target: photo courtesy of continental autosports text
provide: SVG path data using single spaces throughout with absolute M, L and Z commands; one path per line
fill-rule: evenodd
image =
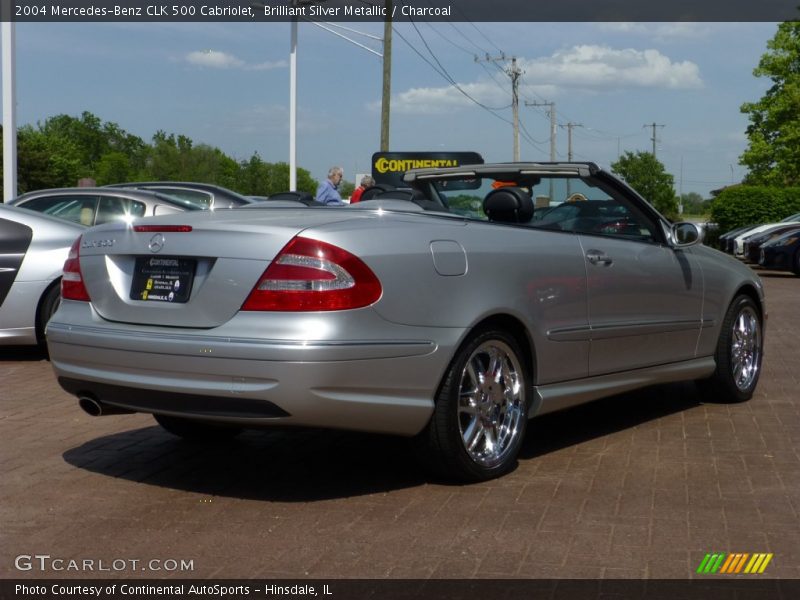
M 269 582 L 241 584 L 230 584 L 215 583 L 211 584 L 189 583 L 168 584 L 164 582 L 154 583 L 99 583 L 95 584 L 73 583 L 51 583 L 31 585 L 22 583 L 14 583 L 14 592 L 17 597 L 54 597 L 72 599 L 92 597 L 99 598 L 122 597 L 147 598 L 153 597 L 168 598 L 215 598 L 276 597 L 289 597 L 293 598 L 334 596 L 330 584 L 301 584 L 283 585 Z

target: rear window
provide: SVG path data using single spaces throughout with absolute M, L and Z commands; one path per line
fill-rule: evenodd
M 98 200 L 97 196 L 76 194 L 72 195 L 44 196 L 21 202 L 19 206 L 83 225 L 90 226 L 95 224 L 95 216 Z

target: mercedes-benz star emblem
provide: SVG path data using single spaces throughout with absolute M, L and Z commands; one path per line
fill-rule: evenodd
M 165 242 L 165 238 L 162 233 L 157 233 L 150 239 L 149 244 L 149 248 L 151 252 L 156 253 L 162 250 L 164 246 Z

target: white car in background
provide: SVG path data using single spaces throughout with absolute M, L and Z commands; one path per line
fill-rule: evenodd
M 27 345 L 43 343 L 45 326 L 60 303 L 60 284 L 63 266 L 72 243 L 86 230 L 84 226 L 26 209 L 0 204 L 0 345 L 12 344 Z
M 733 252 L 734 256 L 744 258 L 744 239 L 754 234 L 763 233 L 782 226 L 788 223 L 800 222 L 800 213 L 797 213 L 778 222 L 764 224 L 743 232 L 734 239 L 733 246 Z

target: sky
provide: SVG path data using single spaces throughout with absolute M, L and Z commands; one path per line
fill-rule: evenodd
M 777 27 L 776 23 L 458 23 L 397 23 L 393 37 L 390 149 L 394 151 L 476 151 L 489 161 L 510 161 L 513 156 L 510 61 L 514 56 L 523 72 L 520 81 L 521 160 L 549 160 L 550 119 L 546 108 L 527 105 L 554 101 L 557 120 L 557 160 L 567 160 L 567 123 L 573 123 L 573 160 L 591 160 L 607 169 L 623 151 L 652 151 L 652 123 L 658 124 L 656 154 L 675 179 L 676 192 L 709 195 L 709 191 L 739 181 L 747 171 L 737 163 L 746 145 L 747 116 L 740 112 L 741 103 L 759 100 L 771 83 L 752 74 Z M 256 152 L 268 162 L 288 162 L 289 68 L 290 23 L 16 23 L 17 124 L 34 124 L 57 114 L 79 115 L 86 110 L 148 141 L 157 130 L 186 135 L 195 142 L 213 145 L 240 161 Z M 347 180 L 369 171 L 372 153 L 379 150 L 382 59 L 310 22 L 300 22 L 298 49 L 298 164 L 321 181 L 330 166 L 342 165 Z M 380 52 L 380 42 L 360 34 L 381 37 L 382 23 L 340 24 L 355 31 L 336 30 Z

